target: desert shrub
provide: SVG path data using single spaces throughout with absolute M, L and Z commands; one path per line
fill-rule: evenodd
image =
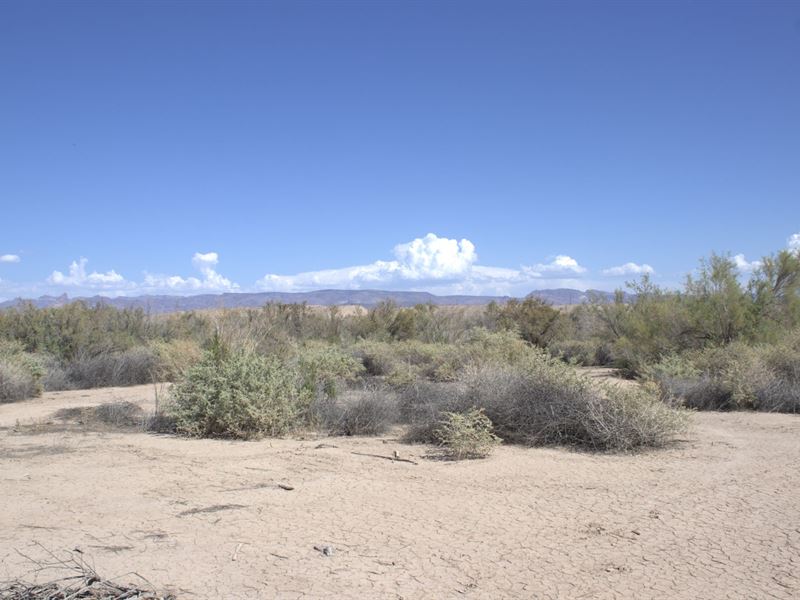
M 132 402 L 122 401 L 102 404 L 94 408 L 94 418 L 98 421 L 109 426 L 120 427 L 136 427 L 142 425 L 144 418 L 144 412 L 140 406 Z
M 158 340 L 150 343 L 150 347 L 156 358 L 156 363 L 153 375 L 156 381 L 174 381 L 191 366 L 201 360 L 203 356 L 203 351 L 199 343 L 190 339 L 175 339 L 168 341 Z
M 493 433 L 493 425 L 482 409 L 475 408 L 463 413 L 456 413 L 450 412 L 444 413 L 442 421 L 434 433 L 436 439 L 446 455 L 457 460 L 468 458 L 480 458 L 487 457 L 491 452 L 502 440 Z
M 497 328 L 516 331 L 522 339 L 533 345 L 544 347 L 553 339 L 556 334 L 561 316 L 560 312 L 541 299 L 533 297 L 528 297 L 521 301 L 513 299 L 502 305 L 491 303 L 487 308 L 487 313 Z
M 431 344 L 412 340 L 393 342 L 384 342 L 367 340 L 357 343 L 353 348 L 353 354 L 361 360 L 367 374 L 375 376 L 385 376 L 395 385 L 405 385 L 417 378 L 435 378 L 438 371 L 445 377 L 449 376 L 446 365 L 451 361 L 455 351 L 455 346 L 444 344 Z
M 743 342 L 736 342 L 722 346 L 711 347 L 682 355 L 671 355 L 654 364 L 642 369 L 643 377 L 657 385 L 663 400 L 701 410 L 733 410 L 750 409 L 766 411 L 800 412 L 800 353 L 795 338 L 790 335 L 783 342 L 772 345 L 749 345 Z
M 300 372 L 304 376 L 305 385 L 312 391 L 321 391 L 329 397 L 335 397 L 344 383 L 353 382 L 364 372 L 365 368 L 358 359 L 334 345 L 322 342 L 308 342 L 294 350 L 294 359 Z
M 44 371 L 40 362 L 37 357 L 24 351 L 22 344 L 18 342 L 0 341 L 0 403 L 17 401 L 37 396 L 42 392 L 42 386 L 41 381 Z
M 224 354 L 209 352 L 201 362 L 188 369 L 169 391 L 169 406 L 167 413 L 175 418 L 177 432 L 196 437 L 222 437 L 246 439 L 255 437 L 282 435 L 305 422 L 313 396 L 298 369 L 274 357 L 266 357 L 253 353 L 238 351 Z
M 67 371 L 63 363 L 54 356 L 50 354 L 38 354 L 37 359 L 43 371 L 42 382 L 43 389 L 47 391 L 53 391 L 75 389 L 75 384 L 69 378 Z
M 127 309 L 119 310 L 103 304 L 92 305 L 82 302 L 73 302 L 64 306 L 38 309 L 29 303 L 0 313 L 0 338 L 16 340 L 22 343 L 27 352 L 45 352 L 67 361 L 79 356 L 124 351 L 141 344 L 152 335 L 152 325 L 142 309 Z
M 524 362 L 509 365 L 487 364 L 472 365 L 463 372 L 458 382 L 451 384 L 419 383 L 406 389 L 400 401 L 401 418 L 409 424 L 409 436 L 411 440 L 434 441 L 436 428 L 445 412 L 465 412 L 473 408 L 483 409 L 499 435 L 508 442 L 529 445 L 554 444 L 575 444 L 597 449 L 626 450 L 642 446 L 660 446 L 685 425 L 685 414 L 661 402 L 654 391 L 647 389 L 633 391 L 613 386 L 599 387 L 567 364 L 536 351 Z
M 367 374 L 374 376 L 383 376 L 388 375 L 394 371 L 400 361 L 396 354 L 392 351 L 392 347 L 387 343 L 368 340 L 360 342 L 353 347 L 353 355 L 361 361 Z
M 39 387 L 36 377 L 23 365 L 18 362 L 4 358 L 0 358 L 0 403 L 20 401 L 38 395 L 39 391 Z
M 555 340 L 548 345 L 548 349 L 551 355 L 571 364 L 586 366 L 599 366 L 608 364 L 611 362 L 609 349 L 602 343 L 596 340 Z
M 491 332 L 482 328 L 473 328 L 460 344 L 426 343 L 415 340 L 393 342 L 362 341 L 354 346 L 353 352 L 362 362 L 368 375 L 387 377 L 388 384 L 400 388 L 409 385 L 418 379 L 440 382 L 455 382 L 467 366 L 476 363 L 513 364 L 526 359 L 532 352 L 531 346 L 519 338 L 516 333 L 509 331 Z
M 672 379 L 664 382 L 667 395 L 664 399 L 671 405 L 679 405 L 698 410 L 731 410 L 738 407 L 734 398 L 734 391 L 732 385 L 727 381 L 705 375 L 701 375 L 695 378 L 687 379 Z
M 65 408 L 59 410 L 54 414 L 55 418 L 66 421 L 79 420 L 86 426 L 90 427 L 100 425 L 118 428 L 139 428 L 145 423 L 145 414 L 140 406 L 131 402 L 123 401 L 102 404 L 97 406 Z
M 662 401 L 670 405 L 702 410 L 725 410 L 734 408 L 733 386 L 722 378 L 703 373 L 687 355 L 669 354 L 656 363 L 641 368 L 641 376 L 643 381 L 652 383 L 657 390 Z
M 660 447 L 672 440 L 675 435 L 685 430 L 688 424 L 688 414 L 680 409 L 671 408 L 659 401 L 655 393 L 646 386 L 621 386 L 605 385 L 601 394 L 588 403 L 580 418 L 580 426 L 585 432 L 585 442 L 592 447 L 624 451 L 642 447 Z
M 753 392 L 757 409 L 774 412 L 785 412 L 800 413 L 800 331 L 795 331 L 788 334 L 783 341 L 774 346 L 768 345 L 761 346 L 759 355 L 770 375 L 759 380 L 755 383 Z
M 474 407 L 465 391 L 463 383 L 459 382 L 450 382 L 446 383 L 418 380 L 402 389 L 398 401 L 399 417 L 401 422 L 408 425 L 406 436 L 407 441 L 418 442 L 436 443 L 436 430 L 447 412 L 465 412 Z
M 158 356 L 154 350 L 145 346 L 138 346 L 126 351 L 115 353 L 106 353 L 93 356 L 80 355 L 63 366 L 68 380 L 74 388 L 88 388 L 112 386 L 125 386 L 149 383 L 155 380 L 159 371 L 159 363 Z
M 684 414 L 661 403 L 656 394 L 645 388 L 610 386 L 599 387 L 573 369 L 541 354 L 526 365 L 515 367 L 483 367 L 472 372 L 467 380 L 468 392 L 476 406 L 484 408 L 499 434 L 507 440 L 528 444 L 576 444 L 598 449 L 627 450 L 642 446 L 661 446 L 685 425 Z
M 378 388 L 368 388 L 361 390 L 351 390 L 339 397 L 333 398 L 324 396 L 318 397 L 314 404 L 313 411 L 314 420 L 318 427 L 329 434 L 353 436 L 360 435 L 378 435 L 386 432 L 397 420 L 397 401 L 394 393 L 390 390 Z
M 755 401 L 755 408 L 760 411 L 775 412 L 800 413 L 800 383 L 787 380 L 776 377 L 774 377 L 761 382 L 756 386 L 754 391 Z
M 779 342 L 773 345 L 760 345 L 761 355 L 767 367 L 778 376 L 781 378 L 794 383 L 800 382 L 800 329 L 788 332 Z
M 499 434 L 508 441 L 526 444 L 577 443 L 584 441 L 575 426 L 579 419 L 579 413 L 598 393 L 587 380 L 579 376 L 573 368 L 540 355 L 524 366 L 479 365 L 471 369 L 465 376 L 466 393 L 474 406 L 484 408 Z
M 473 363 L 515 364 L 528 359 L 534 351 L 529 344 L 512 331 L 505 331 L 491 332 L 483 328 L 476 328 L 471 331 L 465 342 L 456 347 L 459 357 L 460 366 L 463 367 Z

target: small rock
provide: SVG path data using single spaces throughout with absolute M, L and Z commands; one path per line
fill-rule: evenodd
M 321 545 L 313 547 L 320 552 L 325 556 L 331 556 L 335 554 L 335 549 L 330 545 Z

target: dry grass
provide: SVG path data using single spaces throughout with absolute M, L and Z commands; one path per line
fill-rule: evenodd
M 156 592 L 144 578 L 133 572 L 124 577 L 133 575 L 143 583 L 147 584 L 147 588 L 133 586 L 102 578 L 98 575 L 80 551 L 68 553 L 66 557 L 60 558 L 51 552 L 45 551 L 50 558 L 45 563 L 29 558 L 36 566 L 33 572 L 37 580 L 41 574 L 48 571 L 55 571 L 62 574 L 58 577 L 42 583 L 32 583 L 17 579 L 0 584 L 0 600 L 174 600 L 174 595 Z

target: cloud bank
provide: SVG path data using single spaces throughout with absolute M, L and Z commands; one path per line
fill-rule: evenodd
M 87 274 L 86 267 L 89 259 L 81 258 L 77 261 L 73 261 L 69 267 L 67 276 L 60 271 L 53 271 L 46 281 L 52 285 L 89 288 L 111 289 L 125 283 L 125 279 L 113 269 L 105 273 L 92 272 Z
M 624 263 L 626 264 L 608 268 L 603 270 L 603 275 L 614 276 L 639 275 L 648 274 L 652 274 L 656 271 L 649 264 L 639 264 L 632 262 Z
M 367 264 L 334 269 L 311 271 L 288 275 L 268 273 L 256 283 L 260 290 L 292 292 L 329 288 L 360 289 L 381 287 L 389 289 L 424 289 L 436 293 L 459 294 L 524 294 L 537 287 L 552 285 L 567 287 L 577 285 L 576 275 L 587 271 L 573 257 L 559 254 L 549 263 L 511 268 L 477 265 L 478 256 L 474 244 L 468 239 L 457 240 L 441 237 L 429 232 L 426 236 L 394 246 L 392 260 L 380 260 Z
M 66 271 L 54 270 L 45 281 L 29 284 L 14 284 L 4 281 L 0 290 L 2 296 L 56 294 L 68 291 L 72 296 L 99 293 L 107 295 L 174 294 L 210 293 L 245 291 L 270 291 L 297 292 L 324 289 L 358 289 L 423 290 L 438 294 L 495 295 L 523 296 L 536 289 L 553 288 L 608 289 L 620 284 L 612 278 L 655 272 L 650 265 L 631 262 L 606 269 L 592 278 L 588 269 L 575 258 L 567 254 L 554 254 L 542 261 L 511 267 L 480 264 L 475 244 L 469 238 L 453 239 L 429 233 L 425 236 L 394 245 L 387 258 L 353 266 L 288 274 L 268 272 L 252 284 L 240 285 L 219 272 L 220 257 L 217 252 L 195 252 L 191 259 L 193 274 L 164 274 L 145 271 L 139 281 L 127 278 L 115 269 L 105 271 L 89 270 L 87 259 L 83 257 L 71 263 Z M 3 255 L 3 262 L 13 262 L 12 255 Z
M 218 292 L 235 291 L 239 289 L 239 285 L 222 276 L 215 270 L 220 258 L 216 252 L 201 253 L 197 252 L 193 255 L 192 262 L 193 267 L 200 273 L 201 277 L 190 276 L 185 278 L 178 275 L 161 275 L 145 274 L 143 286 L 152 292 L 164 291 L 169 292 L 205 291 L 210 292 Z

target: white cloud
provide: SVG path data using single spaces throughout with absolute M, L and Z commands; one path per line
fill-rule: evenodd
M 800 233 L 796 233 L 791 235 L 787 242 L 787 246 L 789 250 L 796 252 L 800 252 Z
M 127 283 L 122 275 L 118 274 L 113 269 L 104 273 L 100 273 L 95 271 L 87 274 L 86 270 L 86 266 L 88 259 L 80 257 L 79 261 L 74 261 L 70 264 L 67 276 L 60 271 L 54 271 L 47 280 L 48 283 L 61 286 L 73 286 L 89 288 L 107 288 Z
M 532 271 L 540 273 L 545 272 L 567 272 L 582 273 L 586 272 L 586 268 L 580 266 L 575 259 L 567 255 L 557 255 L 551 262 L 543 264 L 541 263 L 537 264 L 532 267 Z
M 146 274 L 143 286 L 149 291 L 236 291 L 240 286 L 218 273 L 215 268 L 219 261 L 218 253 L 213 252 L 193 254 L 192 264 L 201 274 L 203 278 L 189 277 Z
M 650 274 L 654 273 L 654 269 L 649 264 L 639 264 L 632 262 L 627 262 L 625 264 L 609 268 L 603 270 L 603 274 L 611 276 L 638 275 L 636 274 Z
M 478 294 L 522 296 L 535 289 L 554 287 L 569 287 L 573 288 L 602 287 L 605 283 L 584 278 L 585 268 L 569 255 L 559 255 L 543 263 L 513 268 L 477 264 L 478 258 L 475 246 L 469 239 L 451 239 L 431 234 L 394 246 L 390 260 L 377 260 L 367 264 L 286 275 L 267 274 L 245 290 L 306 291 L 328 288 L 343 289 L 425 290 L 437 294 Z M 197 252 L 191 258 L 194 274 L 161 274 L 145 272 L 141 281 L 130 281 L 114 270 L 104 272 L 88 271 L 86 258 L 72 262 L 67 272 L 55 271 L 43 283 L 15 284 L 4 281 L 0 287 L 3 296 L 18 295 L 59 294 L 68 288 L 71 295 L 86 295 L 99 292 L 109 296 L 149 294 L 181 294 L 244 291 L 239 285 L 218 272 L 220 259 L 216 252 Z
M 477 259 L 474 245 L 467 238 L 457 241 L 453 239 L 441 238 L 429 232 L 424 238 L 418 238 L 410 242 L 395 246 L 394 253 L 398 267 L 403 277 L 407 279 L 440 279 L 462 275 L 467 272 Z
M 425 236 L 394 247 L 394 260 L 380 260 L 369 264 L 333 269 L 305 272 L 293 275 L 267 274 L 256 283 L 259 288 L 272 291 L 304 291 L 327 288 L 357 289 L 382 287 L 388 289 L 422 289 L 441 294 L 525 294 L 533 289 L 549 286 L 563 287 L 581 285 L 578 280 L 545 278 L 543 273 L 582 273 L 586 271 L 575 259 L 564 255 L 556 256 L 552 262 L 531 267 L 521 265 L 519 269 L 478 265 L 475 245 L 469 240 L 447 239 L 430 233 Z
M 234 291 L 239 289 L 239 285 L 231 281 L 216 271 L 219 258 L 217 252 L 195 253 L 192 259 L 192 264 L 200 276 L 183 277 L 179 275 L 156 275 L 145 273 L 143 282 L 136 282 L 127 280 L 113 269 L 106 272 L 87 272 L 88 259 L 84 258 L 71 262 L 67 274 L 56 270 L 46 279 L 47 292 L 60 292 L 65 287 L 74 288 L 75 294 L 100 290 L 107 295 L 126 295 L 148 293 L 173 293 L 203 291 Z
M 749 272 L 754 270 L 760 267 L 762 263 L 759 260 L 749 261 L 746 260 L 744 255 L 740 253 L 732 257 L 735 264 L 739 271 L 745 272 Z
M 12 254 L 5 254 L 0 256 L 0 263 L 19 263 L 21 259 L 18 255 Z

